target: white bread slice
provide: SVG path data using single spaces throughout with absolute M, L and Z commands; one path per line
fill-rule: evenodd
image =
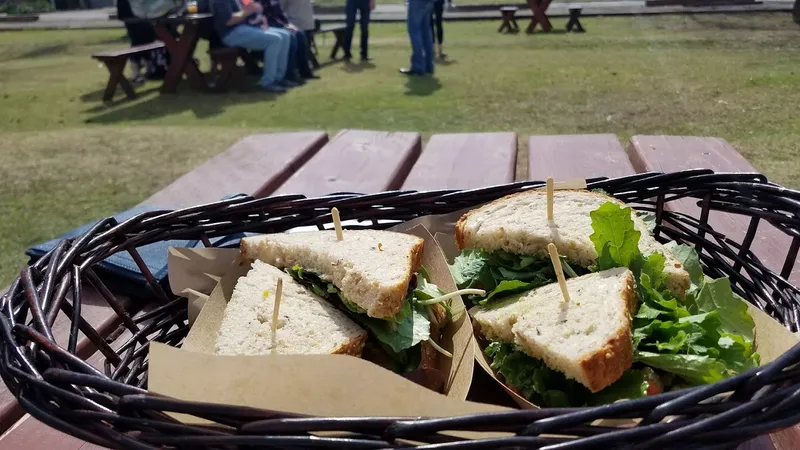
M 489 339 L 507 343 L 515 342 L 530 356 L 543 360 L 548 367 L 576 380 L 594 392 L 600 391 L 614 382 L 633 364 L 633 353 L 631 316 L 636 303 L 635 283 L 632 272 L 626 268 L 616 268 L 567 280 L 567 285 L 570 297 L 570 303 L 564 302 L 557 282 L 509 299 L 496 305 L 474 308 L 471 313 L 481 332 Z
M 238 280 L 226 309 L 216 342 L 216 353 L 224 355 L 259 355 L 272 353 L 271 325 L 277 280 L 283 279 L 282 299 L 279 308 L 276 354 L 347 354 L 360 357 L 368 333 L 335 307 L 292 279 L 289 275 L 278 269 L 260 261 L 255 261 L 248 274 Z
M 242 239 L 241 250 L 246 261 L 258 259 L 282 269 L 298 264 L 308 271 L 312 272 L 329 281 L 341 290 L 345 298 L 366 310 L 369 317 L 384 318 L 393 316 L 402 308 L 411 278 L 420 268 L 424 241 L 418 237 L 401 233 L 373 230 L 345 230 L 343 241 L 337 241 L 335 231 L 320 231 L 261 235 Z
M 521 255 L 547 255 L 547 244 L 553 242 L 568 261 L 584 266 L 595 264 L 598 256 L 590 236 L 593 232 L 590 213 L 608 201 L 624 207 L 623 203 L 607 195 L 586 191 L 559 190 L 554 193 L 554 227 L 546 218 L 546 192 L 539 190 L 531 190 L 504 197 L 467 213 L 456 224 L 455 239 L 459 249 L 483 249 L 489 251 L 502 250 Z M 666 286 L 676 295 L 683 298 L 690 284 L 689 274 L 675 256 L 650 235 L 644 222 L 632 211 L 633 226 L 641 233 L 639 248 L 643 255 L 648 256 L 656 251 L 665 257 Z

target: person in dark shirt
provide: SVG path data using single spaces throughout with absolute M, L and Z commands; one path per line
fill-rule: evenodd
M 289 61 L 287 70 L 286 79 L 295 82 L 302 84 L 304 79 L 312 79 L 319 78 L 312 72 L 309 62 L 309 47 L 307 38 L 304 32 L 288 20 L 280 5 L 280 0 L 259 0 L 264 8 L 264 15 L 270 28 L 276 31 L 281 32 L 290 39 Z
M 282 33 L 267 26 L 265 21 L 261 15 L 263 8 L 258 2 L 252 1 L 241 7 L 236 0 L 211 0 L 211 9 L 215 28 L 225 45 L 231 47 L 239 47 L 251 50 L 259 50 L 264 52 L 263 71 L 260 83 L 262 88 L 270 92 L 285 92 L 287 86 L 294 86 L 295 84 L 284 81 L 287 69 L 290 39 Z
M 343 45 L 344 54 L 344 58 L 348 61 L 352 59 L 351 50 L 357 12 L 360 16 L 360 52 L 362 61 L 366 61 L 370 60 L 368 53 L 368 45 L 370 13 L 375 6 L 375 0 L 346 0 L 345 10 L 346 16 L 346 24 L 345 37 Z
M 446 58 L 446 55 L 443 51 L 443 13 L 445 0 L 434 0 L 434 12 L 432 21 L 435 43 L 435 52 L 438 58 L 442 60 Z

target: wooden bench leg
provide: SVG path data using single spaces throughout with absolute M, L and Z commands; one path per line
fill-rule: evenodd
M 581 24 L 579 20 L 580 14 L 580 10 L 570 10 L 570 15 L 569 20 L 566 26 L 566 30 L 569 32 L 575 31 L 581 33 L 585 31 Z
M 109 79 L 102 98 L 104 102 L 108 102 L 112 101 L 117 85 L 121 87 L 129 99 L 132 99 L 136 97 L 133 87 L 124 75 L 124 69 L 127 63 L 127 57 L 118 57 L 116 58 L 101 59 L 109 71 Z
M 343 47 L 344 35 L 344 30 L 335 30 L 333 31 L 335 38 L 335 43 L 332 50 L 331 55 L 330 54 L 331 59 L 335 59 L 339 49 Z
M 317 58 L 318 51 L 315 40 L 313 31 L 306 32 L 308 43 L 309 48 L 308 55 L 309 61 L 315 69 L 319 69 L 320 65 Z
M 506 17 L 503 17 L 503 21 L 498 30 L 498 33 L 502 33 L 508 26 L 509 31 L 511 28 L 511 27 Z

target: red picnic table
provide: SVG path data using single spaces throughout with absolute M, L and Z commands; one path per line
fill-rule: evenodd
M 527 0 L 527 3 L 532 13 L 531 21 L 526 30 L 527 34 L 533 33 L 537 25 L 541 25 L 542 31 L 551 31 L 552 26 L 546 14 L 546 12 L 549 7 L 552 0 Z
M 124 22 L 140 22 L 145 21 L 153 24 L 158 39 L 162 41 L 170 55 L 170 62 L 161 89 L 161 93 L 175 93 L 184 73 L 192 88 L 202 90 L 208 87 L 203 75 L 193 57 L 198 42 L 205 27 L 210 27 L 213 15 L 205 13 L 170 16 L 156 19 L 128 19 Z
M 284 133 L 249 136 L 145 200 L 144 204 L 177 208 L 217 200 L 227 194 L 242 192 L 261 197 L 275 194 L 296 193 L 314 196 L 335 192 L 358 192 L 369 193 L 395 189 L 469 189 L 523 180 L 541 180 L 549 176 L 562 180 L 603 176 L 614 177 L 649 171 L 670 172 L 700 167 L 729 172 L 756 172 L 724 139 L 703 137 L 661 136 L 633 136 L 625 149 L 614 134 L 527 136 L 527 151 L 519 152 L 519 137 L 514 133 L 434 134 L 424 146 L 420 133 L 344 130 L 331 139 L 323 132 Z M 0 449 L 91 449 L 102 448 L 55 430 L 26 415 L 7 388 L 0 385 Z M 103 371 L 105 357 L 98 347 L 119 348 L 132 334 L 121 326 L 119 317 L 98 293 L 85 294 L 81 314 L 85 322 L 81 329 L 86 337 L 78 343 L 75 353 Z M 790 246 L 789 237 L 766 226 L 761 228 L 751 248 L 767 266 L 779 272 L 783 263 L 781 250 Z M 800 427 L 793 427 L 746 442 L 738 449 L 783 450 L 800 448 Z M 487 375 L 476 369 L 469 400 L 514 404 Z M 748 219 L 711 210 L 709 221 L 714 229 L 740 240 L 748 228 Z M 69 312 L 57 315 L 53 329 L 56 340 L 66 348 L 70 327 Z M 154 308 L 155 303 L 122 301 L 132 316 L 140 315 Z M 691 200 L 668 205 L 672 210 L 694 214 L 697 207 Z M 800 264 L 796 264 L 791 280 L 800 283 Z

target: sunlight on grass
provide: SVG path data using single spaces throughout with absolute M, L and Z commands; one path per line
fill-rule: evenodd
M 0 176 L 4 188 L 0 194 L 0 285 L 8 282 L 24 261 L 23 248 L 93 219 L 133 206 L 161 187 L 254 130 L 341 129 L 415 130 L 423 133 L 514 130 L 522 137 L 529 134 L 615 133 L 623 140 L 634 134 L 680 134 L 724 137 L 773 181 L 800 188 L 800 167 L 796 159 L 800 145 L 800 73 L 796 56 L 800 47 L 800 30 L 788 14 L 749 14 L 585 18 L 586 34 L 499 35 L 496 21 L 445 23 L 448 64 L 437 65 L 436 79 L 405 79 L 396 70 L 409 62 L 408 42 L 403 24 L 375 24 L 372 28 L 373 66 L 329 64 L 319 71 L 322 79 L 278 97 L 253 89 L 225 94 L 202 94 L 183 89 L 176 95 L 159 96 L 156 82 L 139 88 L 139 99 L 104 105 L 99 101 L 108 73 L 89 57 L 93 51 L 126 46 L 122 30 L 41 31 L 0 33 L 0 131 Z M 324 64 L 333 40 L 329 38 L 318 42 Z M 195 56 L 207 65 L 206 49 L 202 43 Z M 562 28 L 566 19 L 553 19 L 555 28 Z M 522 176 L 527 155 L 520 154 Z

